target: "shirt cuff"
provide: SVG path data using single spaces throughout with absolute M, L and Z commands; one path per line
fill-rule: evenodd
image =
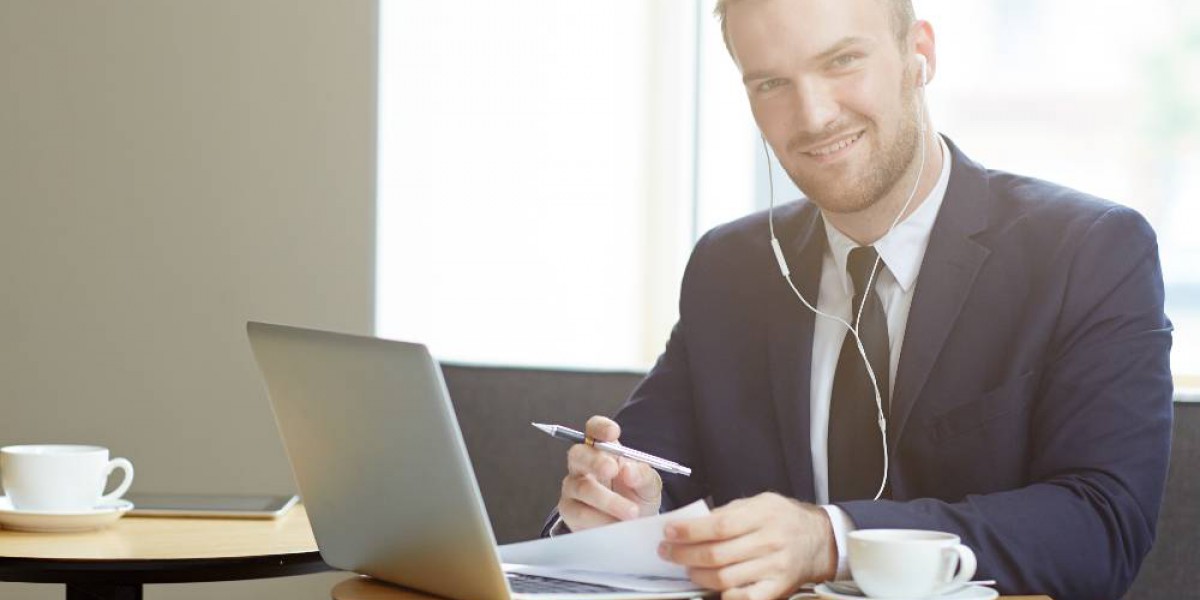
M 834 535 L 837 554 L 837 580 L 844 580 L 852 578 L 848 566 L 846 544 L 848 534 L 856 529 L 855 525 L 846 512 L 836 505 L 822 505 L 819 507 L 825 510 L 831 522 Z
M 557 516 L 554 523 L 548 531 L 548 537 L 555 537 L 561 535 L 572 533 L 561 516 Z

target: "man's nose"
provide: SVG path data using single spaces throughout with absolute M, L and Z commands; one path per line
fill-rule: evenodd
M 815 136 L 819 136 L 828 131 L 829 127 L 836 121 L 840 113 L 840 107 L 828 85 L 819 81 L 809 80 L 802 80 L 800 84 L 795 87 L 795 96 L 794 101 L 798 121 L 797 125 L 803 131 Z

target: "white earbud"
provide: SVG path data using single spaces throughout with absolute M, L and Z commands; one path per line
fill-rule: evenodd
M 924 87 L 928 82 L 927 72 L 928 68 L 928 62 L 925 56 L 921 54 L 917 54 L 917 58 L 920 65 L 920 87 Z

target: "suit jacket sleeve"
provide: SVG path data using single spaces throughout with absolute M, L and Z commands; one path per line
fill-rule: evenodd
M 664 483 L 661 510 L 665 512 L 684 505 L 703 496 L 702 469 L 696 467 L 697 453 L 691 450 L 695 443 L 693 431 L 685 417 L 689 412 L 687 405 L 689 385 L 686 354 L 680 329 L 677 325 L 673 330 L 666 349 L 648 375 L 633 393 L 630 401 L 615 418 L 623 428 L 621 443 L 691 467 L 694 474 L 690 477 L 661 473 Z M 545 521 L 540 536 L 545 537 L 571 532 L 560 520 L 558 511 L 554 510 Z M 654 398 L 660 400 L 653 402 L 639 402 L 638 398 Z
M 692 420 L 691 389 L 691 376 L 682 324 L 677 324 L 672 331 L 664 351 L 646 377 L 637 387 L 615 418 L 622 427 L 621 443 L 690 467 L 694 471 L 691 477 L 660 473 L 664 481 L 662 511 L 668 511 L 687 504 L 706 495 L 695 430 Z M 560 514 L 555 509 L 546 520 L 541 531 L 542 537 L 569 531 L 560 525 L 560 530 L 553 530 Z M 708 236 L 704 236 L 697 243 L 690 260 L 688 270 L 698 263 L 706 248 Z
M 913 527 L 959 533 L 980 558 L 978 575 L 996 579 L 1004 593 L 1037 592 L 1061 598 L 1118 598 L 1127 590 L 1152 543 L 1167 469 L 1172 409 L 1172 385 L 1169 367 L 1170 325 L 1164 314 L 1162 281 L 1154 233 L 1137 213 L 1119 206 L 1101 214 L 1089 227 L 1067 268 L 1068 282 L 1030 418 L 1033 443 L 1028 451 L 1029 485 L 1020 489 L 966 497 L 957 503 L 926 499 L 908 501 L 856 501 L 840 503 L 858 528 Z

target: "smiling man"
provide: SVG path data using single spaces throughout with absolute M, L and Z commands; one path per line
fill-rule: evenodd
M 1046 182 L 983 168 L 935 131 L 922 99 L 923 88 L 935 77 L 937 61 L 932 25 L 915 20 L 908 0 L 720 0 L 716 10 L 760 132 L 806 198 L 714 229 L 697 242 L 683 280 L 678 322 L 659 361 L 614 420 L 595 416 L 586 427 L 594 440 L 616 441 L 694 467 L 692 478 L 666 475 L 579 444 L 570 450 L 555 529 L 577 530 L 652 514 L 707 497 L 715 507 L 709 517 L 667 525 L 661 554 L 728 599 L 766 599 L 787 595 L 803 584 L 846 576 L 845 536 L 856 528 L 916 528 L 954 532 L 979 555 L 978 577 L 997 579 L 1000 592 L 1049 594 L 1058 600 L 1121 597 L 1152 544 L 1166 472 L 1171 421 L 1170 325 L 1163 312 L 1163 291 L 1155 235 L 1135 211 Z

